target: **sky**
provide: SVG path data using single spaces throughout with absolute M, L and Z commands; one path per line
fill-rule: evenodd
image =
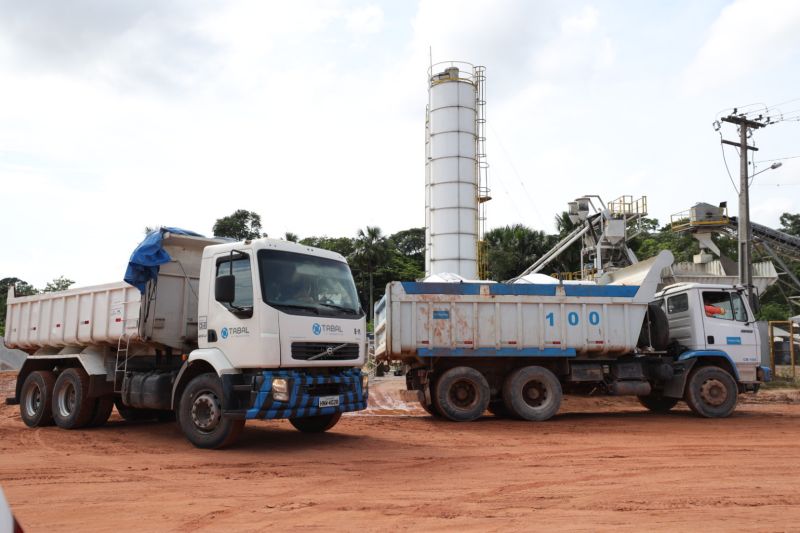
M 240 208 L 257 212 L 271 238 L 289 231 L 300 235 L 354 236 L 359 228 L 378 226 L 387 234 L 424 224 L 424 123 L 429 62 L 459 60 L 487 67 L 487 154 L 492 201 L 487 204 L 487 229 L 519 223 L 552 233 L 554 216 L 576 197 L 596 193 L 607 202 L 622 195 L 647 196 L 650 216 L 662 221 L 698 202 L 726 202 L 736 215 L 737 197 L 723 159 L 738 185 L 738 158 L 735 147 L 721 148 L 720 138 L 737 139 L 733 125 L 714 131 L 713 122 L 736 108 L 789 115 L 800 110 L 800 6 L 795 0 L 673 1 L 516 1 L 432 0 L 383 2 L 295 0 L 290 2 L 175 0 L 0 0 L 0 226 L 4 245 L 0 250 L 0 277 L 17 276 L 39 287 L 61 274 L 82 286 L 119 280 L 146 226 L 178 226 L 209 235 L 215 220 Z M 800 157 L 755 176 L 751 190 L 751 219 L 776 228 L 781 212 L 800 213 Z M 800 155 L 800 121 L 782 121 L 754 132 L 756 171 L 768 168 L 769 160 Z

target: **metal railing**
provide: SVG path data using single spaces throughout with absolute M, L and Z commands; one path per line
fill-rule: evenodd
M 800 338 L 800 329 L 795 329 L 795 323 L 792 321 L 768 321 L 768 332 L 770 355 L 770 365 L 773 377 L 777 377 L 776 370 L 776 356 L 784 356 L 788 352 L 791 368 L 791 378 L 796 380 L 796 357 L 795 344 L 799 339 L 794 338 L 797 334 Z M 788 350 L 778 350 L 775 349 L 776 338 L 782 339 L 786 336 L 782 333 L 775 336 L 775 327 L 784 328 L 788 335 L 788 339 L 785 341 L 788 345 Z M 781 357 L 781 361 L 783 361 L 784 357 Z

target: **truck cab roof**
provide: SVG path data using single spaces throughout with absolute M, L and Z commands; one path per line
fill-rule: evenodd
M 225 252 L 240 249 L 243 245 L 252 246 L 254 250 L 265 249 L 270 249 L 316 256 L 346 263 L 346 259 L 339 253 L 323 249 L 300 244 L 294 242 L 268 238 L 257 239 L 234 242 L 229 242 L 208 246 L 204 251 L 204 257 L 215 255 L 221 252 Z
M 713 290 L 728 290 L 732 289 L 737 290 L 744 288 L 739 285 L 715 284 L 691 282 L 684 282 L 670 285 L 655 294 L 655 298 L 659 298 L 684 291 L 697 289 L 700 290 L 706 289 Z

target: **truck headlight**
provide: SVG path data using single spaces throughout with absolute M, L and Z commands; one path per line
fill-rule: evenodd
M 369 377 L 367 373 L 362 373 L 361 379 L 362 381 L 362 392 L 365 393 L 368 391 L 369 383 Z
M 272 386 L 273 398 L 278 401 L 289 401 L 289 387 L 288 380 L 284 378 L 273 378 L 272 382 Z

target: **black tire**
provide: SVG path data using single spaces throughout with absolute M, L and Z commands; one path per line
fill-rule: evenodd
M 433 398 L 435 409 L 440 412 L 444 417 L 457 422 L 477 420 L 486 410 L 490 399 L 490 390 L 486 378 L 476 369 L 464 366 L 460 366 L 447 370 L 435 382 Z
M 699 416 L 707 418 L 723 418 L 729 416 L 735 409 L 738 398 L 738 386 L 731 374 L 718 366 L 704 366 L 694 370 L 690 376 L 686 386 L 684 399 L 692 411 Z
M 198 448 L 205 448 L 218 449 L 231 445 L 237 440 L 243 429 L 246 420 L 236 420 L 222 416 L 223 407 L 222 402 L 223 394 L 221 381 L 215 373 L 205 373 L 194 378 L 188 383 L 183 392 L 180 399 L 178 420 L 181 428 L 187 439 Z
M 93 415 L 95 406 L 95 398 L 88 398 L 89 380 L 87 373 L 82 368 L 69 368 L 62 371 L 55 382 L 52 403 L 53 420 L 62 429 L 76 429 L 84 427 L 89 423 Z
M 41 427 L 53 425 L 52 406 L 52 396 L 56 379 L 52 371 L 34 371 L 29 374 L 24 381 L 20 392 L 20 414 L 23 421 L 28 427 Z
M 665 397 L 656 393 L 645 396 L 638 396 L 638 400 L 644 407 L 653 412 L 660 413 L 665 413 L 671 410 L 680 400 L 675 398 Z
M 438 411 L 433 403 L 429 404 L 426 404 L 424 395 L 424 391 L 417 391 L 418 401 L 421 407 L 430 415 L 435 418 L 444 418 L 444 415 Z
M 341 413 L 333 413 L 335 414 L 295 418 L 289 418 L 290 423 L 299 431 L 307 433 L 322 433 L 334 427 L 341 417 Z
M 643 348 L 652 346 L 653 350 L 662 351 L 666 350 L 669 344 L 669 322 L 665 312 L 658 304 L 652 303 L 648 306 L 643 322 L 637 346 Z
M 114 406 L 114 398 L 112 394 L 101 396 L 96 398 L 91 419 L 88 424 L 88 427 L 96 427 L 104 425 L 108 421 Z
M 505 405 L 504 400 L 500 399 L 490 401 L 487 410 L 493 415 L 498 418 L 515 418 L 514 414 L 508 410 L 508 409 Z
M 559 409 L 562 399 L 562 389 L 558 378 L 548 369 L 537 366 L 530 366 L 516 369 L 508 375 L 504 381 L 503 392 L 504 405 L 512 414 L 522 419 L 532 421 L 544 421 L 555 415 Z

